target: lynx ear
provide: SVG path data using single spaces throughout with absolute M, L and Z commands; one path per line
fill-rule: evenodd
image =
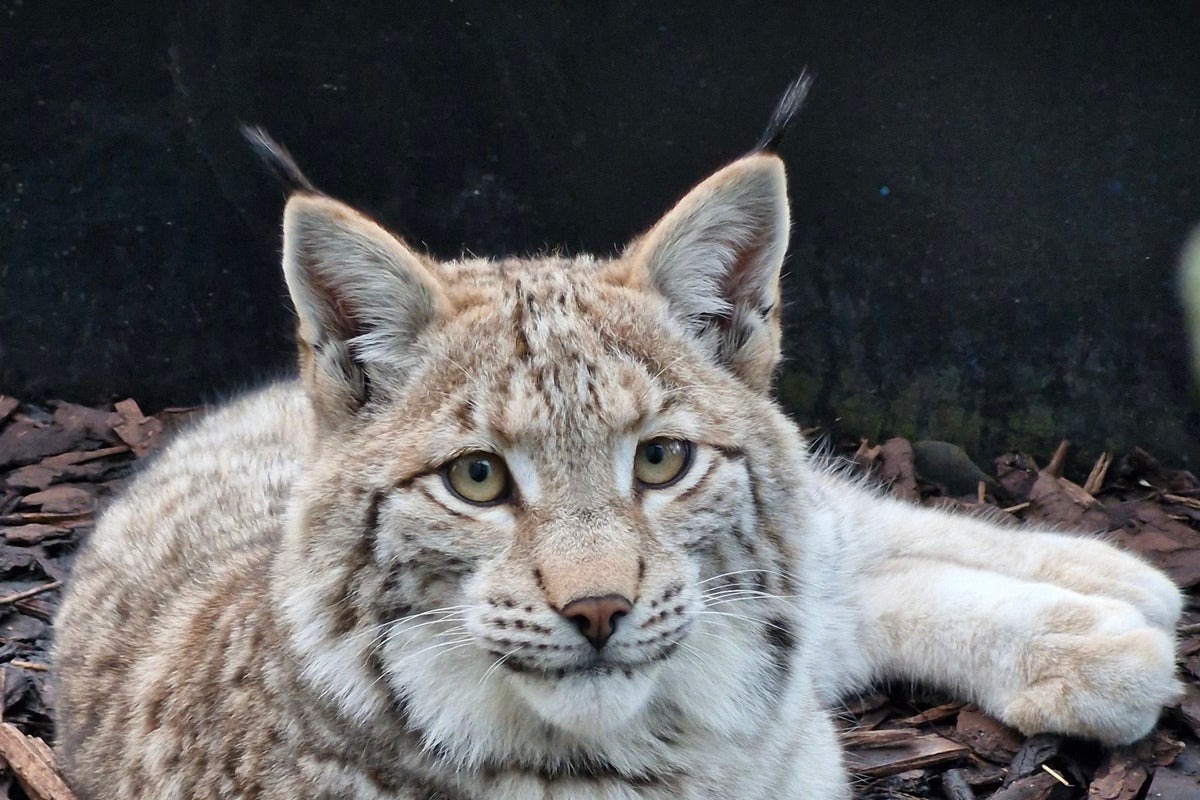
M 674 314 L 709 351 L 713 358 L 756 390 L 767 392 L 780 353 L 779 276 L 787 245 L 789 222 L 785 172 L 781 160 L 773 155 L 757 154 L 742 158 L 714 174 L 685 196 L 658 224 L 630 248 L 634 282 L 660 292 Z
M 342 203 L 323 196 L 295 194 L 285 208 L 283 266 L 287 285 L 299 318 L 298 334 L 302 374 L 317 411 L 334 423 L 363 406 L 374 393 L 398 387 L 420 357 L 414 346 L 419 333 L 436 318 L 445 301 L 443 291 L 420 257 L 383 228 Z

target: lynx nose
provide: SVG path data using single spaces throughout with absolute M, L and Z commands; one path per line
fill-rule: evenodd
M 611 594 L 599 597 L 586 597 L 575 599 L 560 609 L 558 613 L 576 626 L 584 637 L 598 650 L 602 648 L 614 632 L 618 621 L 632 610 L 632 603 L 620 594 Z

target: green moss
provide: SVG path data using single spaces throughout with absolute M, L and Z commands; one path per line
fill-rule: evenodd
M 889 415 L 893 421 L 893 433 L 913 440 L 930 438 L 952 442 L 970 451 L 977 450 L 982 436 L 983 420 L 980 411 L 968 403 L 963 394 L 961 372 L 953 366 L 946 366 L 939 369 L 928 369 L 916 374 L 897 391 L 890 407 Z
M 929 427 L 929 437 L 945 441 L 955 443 L 969 452 L 976 452 L 979 448 L 983 427 L 982 415 L 978 409 L 968 409 L 959 404 L 941 404 L 935 411 L 933 420 Z
M 874 390 L 859 384 L 857 375 L 851 369 L 843 369 L 838 375 L 838 384 L 831 398 L 831 403 L 838 420 L 838 430 L 848 435 L 864 437 L 874 441 L 879 439 L 887 427 L 887 408 Z
M 1044 404 L 1035 403 L 1010 415 L 1007 424 L 1007 437 L 1010 447 L 1016 450 L 1029 453 L 1041 453 L 1052 452 L 1057 445 L 1057 427 L 1053 410 Z
M 799 418 L 804 419 L 810 418 L 816 413 L 816 407 L 823 385 L 822 379 L 814 375 L 797 372 L 784 372 L 779 378 L 777 384 L 777 397 L 782 406 L 788 411 Z

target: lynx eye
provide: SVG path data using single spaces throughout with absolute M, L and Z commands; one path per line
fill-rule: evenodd
M 506 498 L 509 493 L 509 474 L 503 459 L 497 455 L 481 451 L 474 451 L 458 457 L 442 470 L 444 482 L 451 492 L 466 502 L 478 505 L 493 504 Z
M 652 488 L 663 488 L 675 482 L 686 472 L 691 460 L 691 445 L 686 441 L 663 437 L 659 437 L 639 443 L 634 460 L 634 476 L 642 486 Z

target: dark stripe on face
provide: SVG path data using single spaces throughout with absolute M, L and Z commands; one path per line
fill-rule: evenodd
M 661 788 L 674 786 L 680 778 L 679 772 L 646 770 L 638 771 L 623 771 L 608 761 L 587 753 L 572 753 L 552 764 L 534 764 L 514 762 L 505 764 L 489 764 L 482 766 L 486 778 L 497 779 L 509 774 L 515 774 L 533 777 L 544 783 L 571 782 L 613 783 L 636 788 Z
M 716 462 L 712 461 L 703 475 L 692 486 L 681 492 L 677 499 L 683 500 L 691 497 L 703 490 L 712 474 L 717 466 Z
M 420 484 L 414 484 L 413 488 L 423 496 L 427 500 L 437 505 L 451 515 L 457 518 L 464 519 L 472 519 L 468 515 L 452 508 L 443 502 L 425 486 Z
M 773 677 L 776 689 L 780 691 L 790 676 L 792 659 L 797 647 L 797 642 L 790 622 L 782 617 L 772 617 L 765 620 L 764 637 L 770 651 L 774 666 Z
M 335 636 L 342 636 L 354 629 L 360 620 L 361 613 L 355 601 L 355 589 L 359 581 L 361 573 L 374 562 L 379 509 L 386 496 L 384 492 L 376 491 L 370 495 L 362 520 L 362 531 L 348 558 L 349 569 L 338 597 L 332 604 L 334 610 L 333 621 L 333 632 Z
M 755 509 L 756 525 L 756 532 L 763 542 L 771 547 L 771 552 L 768 557 L 759 556 L 759 560 L 766 563 L 760 565 L 770 566 L 779 574 L 777 578 L 782 594 L 795 594 L 796 590 L 791 574 L 792 564 L 795 560 L 782 535 L 769 524 L 770 517 L 766 502 L 762 496 L 753 470 L 747 461 L 747 467 L 751 491 Z M 795 520 L 793 524 L 802 524 L 802 520 Z
M 742 461 L 746 460 L 747 456 L 746 452 L 742 448 L 734 446 L 718 445 L 711 445 L 717 450 L 723 454 L 729 461 Z

